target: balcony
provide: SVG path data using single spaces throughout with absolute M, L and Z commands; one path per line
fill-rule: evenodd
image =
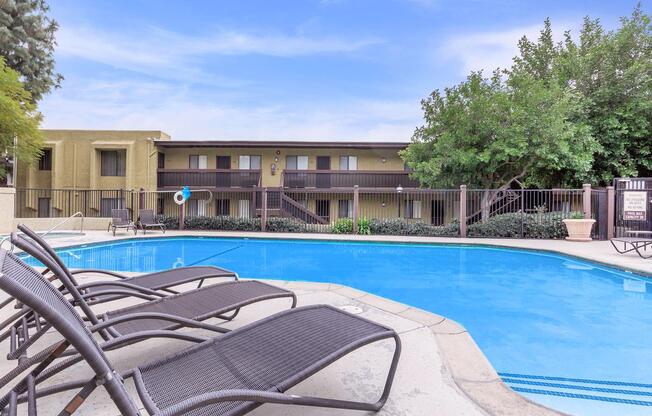
M 404 188 L 419 188 L 419 182 L 409 177 L 409 172 L 401 171 L 364 171 L 358 170 L 354 171 L 350 170 L 345 171 L 339 170 L 284 170 L 283 175 L 283 187 L 288 188 L 350 188 L 356 185 L 362 188 L 395 188 L 400 185 Z
M 260 185 L 261 170 L 239 170 L 217 169 L 158 169 L 157 174 L 157 182 L 158 188 L 179 188 L 184 186 L 195 187 L 220 188 L 248 188 Z

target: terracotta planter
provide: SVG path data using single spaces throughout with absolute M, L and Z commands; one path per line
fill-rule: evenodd
M 566 226 L 569 235 L 565 240 L 574 241 L 578 241 L 583 242 L 592 241 L 591 234 L 592 227 L 595 222 L 595 219 L 564 219 L 563 222 Z

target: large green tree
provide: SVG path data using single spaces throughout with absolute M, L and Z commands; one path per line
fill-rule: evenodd
M 579 121 L 588 125 L 599 146 L 596 150 L 589 180 L 597 184 L 609 184 L 615 176 L 652 176 L 652 26 L 650 16 L 645 14 L 639 4 L 630 17 L 621 19 L 620 27 L 613 31 L 605 31 L 599 20 L 585 18 L 579 36 L 575 39 L 570 32 L 565 33 L 564 42 L 554 44 L 550 22 L 547 20 L 538 40 L 533 42 L 524 37 L 519 43 L 520 54 L 515 58 L 511 73 L 526 73 L 549 84 L 566 88 L 576 93 L 580 100 L 581 109 Z M 573 171 L 559 171 L 559 184 L 578 185 Z
M 4 59 L 0 56 L 0 154 L 6 154 L 27 161 L 32 161 L 39 155 L 42 142 L 39 126 L 41 119 L 41 115 L 37 110 L 29 92 L 25 89 L 18 73 L 10 68 L 4 63 Z M 4 177 L 6 173 L 4 164 L 0 162 L 0 177 Z
M 481 73 L 472 73 L 465 81 L 454 87 L 446 88 L 443 93 L 437 90 L 422 102 L 426 124 L 416 130 L 411 144 L 401 154 L 422 184 L 431 187 L 448 187 L 462 184 L 486 190 L 483 196 L 482 206 L 483 218 L 487 218 L 489 209 L 500 193 L 518 181 L 521 185 L 549 186 L 554 179 L 554 172 L 564 169 L 576 171 L 579 175 L 586 175 L 591 165 L 594 142 L 584 124 L 571 122 L 577 117 L 578 99 L 572 92 L 557 86 L 550 86 L 527 74 L 514 74 L 509 76 L 497 70 L 491 78 L 484 78 Z
M 26 89 L 30 92 L 32 100 L 38 101 L 54 87 L 58 87 L 63 78 L 61 74 L 56 72 L 53 54 L 56 43 L 55 38 L 55 33 L 58 27 L 57 22 L 47 16 L 49 8 L 45 0 L 0 0 L 0 56 L 4 57 L 7 65 L 19 73 Z

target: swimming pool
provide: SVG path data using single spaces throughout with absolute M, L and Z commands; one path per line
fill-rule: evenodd
M 539 403 L 570 413 L 584 415 L 649 415 L 652 410 L 652 280 L 617 270 L 555 254 L 476 246 L 409 244 L 185 237 L 177 238 L 136 239 L 58 250 L 69 267 L 145 272 L 190 265 L 215 265 L 236 271 L 243 277 L 340 283 L 449 317 L 465 326 L 493 365 L 511 387 Z

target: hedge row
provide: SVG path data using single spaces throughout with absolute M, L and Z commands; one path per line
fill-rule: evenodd
M 534 214 L 507 213 L 493 216 L 484 222 L 479 222 L 469 225 L 467 233 L 468 237 L 505 237 L 528 238 L 551 239 L 562 239 L 568 235 L 562 220 L 567 217 L 560 213 Z
M 478 222 L 468 226 L 468 237 L 504 237 L 551 239 L 562 239 L 568 235 L 562 220 L 567 217 L 561 214 L 550 213 L 546 214 L 527 214 L 512 213 L 496 215 L 484 222 Z M 452 237 L 459 236 L 459 223 L 455 221 L 443 226 L 435 226 L 421 222 L 409 223 L 402 219 L 374 219 L 360 218 L 358 224 L 359 234 L 424 236 L 439 237 Z M 261 225 L 259 218 L 239 218 L 223 216 L 217 217 L 187 217 L 184 222 L 186 229 L 193 230 L 256 231 L 260 231 Z M 294 219 L 274 217 L 268 219 L 267 226 L 267 232 L 331 232 L 339 234 L 351 234 L 354 226 L 351 218 L 338 219 L 332 227 L 327 225 L 322 226 L 308 225 Z M 158 215 L 156 220 L 165 224 L 168 229 L 179 229 L 178 217 Z

